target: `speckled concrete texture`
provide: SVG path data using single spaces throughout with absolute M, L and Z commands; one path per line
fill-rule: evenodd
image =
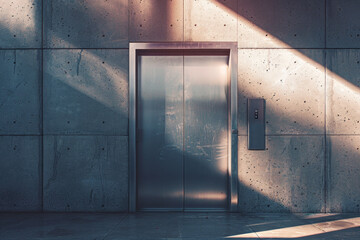
M 45 136 L 44 142 L 44 211 L 58 211 L 62 212 L 67 211 L 105 212 L 110 211 L 116 212 L 127 211 L 128 205 L 128 137 L 104 136 Z
M 326 5 L 327 14 L 326 19 L 327 19 L 326 26 L 326 47 L 331 48 L 360 48 L 360 16 L 359 11 L 360 5 L 360 1 L 356 0 L 349 0 L 345 1 L 339 0 L 326 0 L 327 7 Z
M 360 212 L 360 184 L 356 184 L 360 182 L 360 136 L 329 136 L 327 141 L 328 149 L 328 167 L 329 171 L 328 182 L 328 212 Z
M 161 1 L 157 0 L 149 0 L 145 1 L 141 0 L 129 0 L 129 35 L 130 41 L 181 41 L 184 39 L 183 34 L 183 1 L 176 0 L 172 1 L 164 0 Z
M 0 48 L 40 48 L 42 40 L 41 41 L 42 33 L 41 34 L 42 27 L 42 1 L 34 0 L 0 0 Z
M 239 212 L 321 212 L 325 211 L 324 197 L 324 157 L 325 144 L 324 137 L 320 136 L 270 136 L 266 138 L 266 151 L 259 151 L 247 150 L 247 137 L 242 135 L 239 139 L 239 151 L 238 162 L 239 170 L 238 174 L 239 178 Z
M 94 1 L 90 0 L 75 1 L 59 0 L 44 0 L 44 46 L 48 48 L 123 48 L 128 47 L 128 0 L 98 0 Z
M 41 110 L 40 102 L 41 96 L 41 52 L 36 50 L 0 50 L 0 77 L 1 81 L 0 90 L 0 134 L 39 134 L 41 118 L 40 114 Z
M 237 39 L 237 16 L 236 12 L 237 8 L 237 1 L 229 1 L 221 0 L 217 1 L 207 0 L 184 0 L 184 14 L 185 18 L 184 29 L 185 36 L 184 37 L 185 41 L 231 41 L 235 42 Z
M 360 96 L 359 92 L 360 82 L 360 49 L 338 49 L 336 50 L 327 50 L 327 128 L 327 132 L 330 134 L 360 134 Z
M 238 82 L 239 186 L 239 210 L 245 212 L 299 212 L 304 211 L 359 212 L 359 177 L 358 154 L 360 131 L 360 78 L 360 0 L 352 0 L 166 0 L 0 0 L 0 211 L 89 211 L 93 212 L 128 211 L 128 197 L 129 73 L 129 42 L 238 42 Z M 266 100 L 266 112 L 265 117 L 267 144 L 265 151 L 247 151 L 247 98 L 262 98 Z M 50 230 L 42 235 L 32 235 L 34 239 L 71 237 L 73 231 L 64 225 Z M 178 235 L 179 228 L 169 228 L 165 235 L 153 235 L 158 237 L 193 238 L 192 234 Z M 136 228 L 129 228 L 126 236 L 148 237 Z M 224 237 L 204 227 L 200 237 Z M 257 237 L 274 238 L 279 237 L 260 228 Z M 333 229 L 349 222 L 323 224 L 318 228 Z M 305 239 L 326 239 L 327 233 L 313 234 Z M 301 232 L 309 227 L 284 227 L 289 232 Z M 253 233 L 240 232 L 241 238 L 254 237 Z M 348 230 L 336 231 L 339 238 L 346 236 Z M 108 235 L 109 239 L 118 237 L 118 231 Z M 190 228 L 197 229 L 190 220 Z M 227 226 L 221 225 L 220 234 Z M 295 234 L 288 237 L 300 237 Z M 136 217 L 134 223 L 139 223 Z
M 239 49 L 238 56 L 238 88 L 239 94 L 238 102 L 239 134 L 246 134 L 247 128 L 247 98 L 264 98 L 266 101 L 266 112 L 265 117 L 267 134 L 324 134 L 325 100 L 325 70 L 324 66 L 325 60 L 325 55 L 323 50 L 310 50 L 272 49 Z
M 40 137 L 36 136 L 0 136 L 0 200 L 0 211 L 37 211 L 41 210 L 41 203 L 42 199 L 41 192 L 41 163 L 40 158 L 41 152 Z
M 277 0 L 238 0 L 238 46 L 241 48 L 323 48 L 325 45 L 325 0 L 305 0 L 299 1 Z
M 96 134 L 127 135 L 128 131 L 128 50 L 49 50 L 44 52 L 44 132 L 47 134 L 58 134 L 63 133 L 80 134 Z

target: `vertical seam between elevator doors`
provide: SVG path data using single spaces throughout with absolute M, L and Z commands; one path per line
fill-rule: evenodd
M 182 67 L 183 74 L 182 78 L 183 84 L 183 90 L 182 88 L 183 96 L 183 105 L 182 103 L 183 111 L 183 117 L 182 121 L 183 127 L 183 142 L 182 161 L 182 165 L 183 180 L 182 178 L 183 186 L 183 212 L 185 209 L 185 154 L 184 156 L 185 150 L 185 66 L 184 62 L 185 60 L 184 55 L 184 51 L 182 55 L 183 57 L 183 69 Z

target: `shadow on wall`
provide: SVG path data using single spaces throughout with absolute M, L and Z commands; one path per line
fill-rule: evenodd
M 126 56 L 122 53 L 107 53 L 127 50 L 49 50 L 45 52 L 44 87 L 44 104 L 49 106 L 49 117 L 55 122 L 45 121 L 45 130 L 47 124 L 49 133 L 98 134 L 97 130 L 103 128 L 104 115 L 112 122 L 106 130 L 106 134 L 127 134 L 127 130 L 128 106 L 127 100 L 128 82 Z M 268 112 L 275 113 L 269 117 L 267 134 L 295 134 L 320 135 L 324 133 L 324 100 L 325 85 L 324 72 L 325 62 L 321 50 L 289 50 L 280 50 L 294 61 L 289 64 L 283 64 L 289 59 L 281 59 L 281 56 L 273 55 L 275 64 L 266 62 L 271 54 L 271 50 L 243 50 L 239 52 L 252 59 L 243 70 L 248 69 L 247 76 L 240 74 L 240 80 L 249 79 L 251 83 L 244 85 L 242 80 L 239 84 L 240 133 L 244 135 L 246 110 L 244 100 L 248 97 L 264 97 L 268 103 Z M 107 47 L 127 47 L 127 28 L 120 24 L 127 21 L 126 1 L 118 1 L 110 3 L 76 3 L 72 5 L 63 1 L 47 1 L 45 11 L 49 18 L 45 25 L 48 30 L 46 42 L 47 47 L 102 47 L 103 41 Z M 275 135 L 270 140 L 281 144 L 285 141 L 288 147 L 282 152 L 270 143 L 267 153 L 249 153 L 248 157 L 254 161 L 264 158 L 268 159 L 265 166 L 261 161 L 257 163 L 255 176 L 262 177 L 264 172 L 269 174 L 259 182 L 251 183 L 248 177 L 240 182 L 240 199 L 242 193 L 250 195 L 248 203 L 255 201 L 259 207 L 253 210 L 267 209 L 268 205 L 273 206 L 273 211 L 300 211 L 290 199 L 282 201 L 273 195 L 273 185 L 282 186 L 287 181 L 302 182 L 279 190 L 295 196 L 307 190 L 305 187 L 313 186 L 312 177 L 305 174 L 313 166 L 318 178 L 324 179 L 324 173 L 318 159 L 322 159 L 324 138 L 320 136 L 311 136 L 319 149 L 314 150 L 315 155 L 307 156 L 295 151 L 295 147 L 307 152 L 313 145 L 305 140 L 277 140 Z M 245 28 L 253 34 L 273 34 L 273 38 L 268 44 L 273 47 L 307 47 L 301 41 L 301 34 L 287 38 L 286 35 L 273 33 L 268 22 L 261 19 L 255 20 L 247 13 L 239 17 L 237 12 L 231 12 L 234 16 L 244 19 Z M 328 154 L 332 156 L 336 155 L 340 158 L 351 156 L 348 163 L 354 166 L 350 176 L 355 180 L 359 163 L 349 161 L 358 156 L 358 142 L 355 136 L 353 141 L 344 138 L 340 141 L 327 138 L 328 143 L 334 142 Z M 334 78 L 346 91 L 358 93 L 359 82 L 349 72 L 337 68 L 335 63 L 328 68 L 336 74 Z M 330 209 L 337 211 L 359 211 L 359 203 L 354 192 L 350 198 L 346 193 L 337 195 L 339 206 Z M 270 82 L 273 78 L 287 82 L 289 75 L 297 76 L 303 69 L 308 74 L 282 85 L 281 92 L 283 100 L 277 100 L 279 86 Z M 278 165 L 282 165 L 280 172 L 286 171 L 285 176 L 278 178 L 273 173 Z M 313 187 L 322 193 L 314 197 L 323 200 L 324 183 Z M 118 25 L 109 24 L 99 25 L 94 23 L 101 22 L 112 23 L 111 16 L 118 16 Z M 172 38 L 171 33 L 160 29 L 159 37 Z M 316 211 L 325 211 L 322 205 L 313 210 L 308 201 L 303 207 Z M 264 80 L 262 71 L 271 72 L 269 68 L 278 69 Z M 260 186 L 269 182 L 268 193 L 263 193 Z M 330 168 L 333 174 L 345 174 L 346 168 L 337 173 L 335 168 Z M 309 89 L 303 89 L 303 80 L 309 77 L 306 83 L 310 85 Z M 1 31 L 11 35 L 14 32 L 3 27 Z M 254 162 L 247 162 L 243 170 L 253 166 Z M 76 25 L 71 21 L 81 15 L 81 19 Z M 169 10 L 161 18 L 170 19 Z M 96 120 L 94 125 L 88 125 L 90 118 Z M 261 69 L 257 67 L 262 61 L 266 61 Z M 297 160 L 309 167 L 303 169 Z M 240 137 L 240 145 L 246 142 L 244 138 Z M 119 55 L 123 58 L 122 63 L 117 62 Z M 352 207 L 342 207 L 349 201 Z M 157 24 L 149 21 L 149 27 Z M 62 15 L 56 15 L 60 8 Z M 311 79 L 311 75 L 316 75 L 316 79 Z M 140 36 L 140 32 L 131 33 Z M 302 81 L 297 85 L 293 85 L 297 81 Z M 313 37 L 308 35 L 311 43 Z M 239 74 L 243 72 L 240 65 Z M 350 128 L 344 125 L 341 129 Z M 20 45 L 22 40 L 16 40 Z M 74 119 L 69 122 L 66 118 Z M 116 120 L 121 121 L 120 126 Z M 106 59 L 110 54 L 110 60 Z M 309 101 L 313 101 L 309 107 Z M 312 157 L 312 161 L 306 160 Z M 330 179 L 330 183 L 336 180 Z M 300 88 L 303 92 L 298 93 Z M 351 84 L 347 83 L 348 78 Z M 92 30 L 95 25 L 96 30 Z M 258 70 L 261 74 L 257 75 Z
M 251 97 L 258 97 L 267 99 L 267 135 L 283 134 L 318 135 L 319 139 L 325 132 L 325 123 L 327 134 L 359 134 L 360 121 L 359 117 L 359 91 L 360 83 L 358 79 L 360 54 L 358 50 L 328 50 L 325 58 L 325 50 L 307 49 L 239 49 L 239 134 L 246 134 L 246 98 Z M 213 0 L 214 4 L 221 6 L 223 10 L 238 18 L 239 34 L 239 48 L 254 48 L 258 47 L 279 48 L 292 48 L 325 47 L 324 16 L 325 11 L 323 2 L 319 1 L 305 4 L 299 3 L 291 6 L 285 5 L 290 3 L 285 1 L 275 5 L 273 1 L 260 4 L 256 1 L 240 0 L 237 13 L 220 0 Z M 321 164 L 327 164 L 327 172 L 319 171 L 325 175 L 321 177 L 326 180 L 318 190 L 324 192 L 326 186 L 328 192 L 327 211 L 346 212 L 359 212 L 358 190 L 348 185 L 359 181 L 358 173 L 360 168 L 357 160 L 359 153 L 359 141 L 356 136 L 346 137 L 328 135 L 326 139 L 327 145 L 327 159 Z M 312 12 L 306 19 L 299 15 L 305 12 Z M 286 161 L 296 162 L 291 153 Z M 310 16 L 317 16 L 321 21 L 314 21 Z M 274 155 L 274 160 L 282 157 Z M 325 117 L 325 98 L 327 103 Z M 318 211 L 325 211 L 322 206 Z M 246 41 L 250 38 L 257 41 Z M 275 7 L 275 11 L 267 11 Z M 284 22 L 283 18 L 291 20 Z M 327 77 L 325 83 L 325 68 Z M 275 170 L 273 165 L 269 170 Z M 344 160 L 347 164 L 340 164 Z M 314 159 L 313 164 L 318 161 Z
M 44 136 L 44 211 L 127 211 L 128 201 L 128 165 L 127 161 L 128 143 L 127 137 L 128 133 L 128 51 L 123 49 L 111 50 L 86 50 L 45 50 L 44 55 L 44 84 L 44 133 L 49 136 Z M 57 135 L 76 135 L 74 136 L 55 136 Z
M 325 22 L 325 5 L 323 1 L 307 1 L 305 4 L 301 2 L 295 3 L 288 1 L 283 1 L 279 0 L 262 2 L 261 0 L 239 0 L 237 12 L 222 0 L 210 0 L 215 5 L 221 6 L 222 9 L 237 18 L 239 29 L 238 44 L 239 48 L 295 48 L 304 61 L 308 61 L 312 65 L 320 64 L 336 75 L 337 81 L 351 88 L 358 93 L 360 85 L 358 79 L 354 79 L 354 72 L 358 67 L 360 56 L 353 52 L 345 51 L 341 53 L 341 41 L 337 40 L 340 47 L 340 53 L 336 50 L 328 50 L 329 55 L 326 67 L 324 61 L 320 61 L 312 56 L 311 51 L 307 51 L 306 48 L 316 48 L 321 49 L 325 48 L 325 27 L 333 31 L 344 23 L 340 21 L 339 26 L 331 26 Z M 328 14 L 335 19 L 342 20 L 349 20 L 342 16 L 347 13 L 352 16 L 349 12 L 349 6 L 355 8 L 356 3 L 352 2 L 347 3 L 343 3 L 335 1 L 328 1 Z M 333 64 L 331 60 L 336 61 L 335 57 L 336 53 L 340 54 L 346 54 L 342 57 L 349 57 L 352 71 L 345 70 L 344 68 L 338 68 L 339 64 Z M 356 27 L 348 24 L 347 28 L 351 28 L 343 38 L 352 39 L 354 47 L 360 32 L 356 32 Z M 338 11 L 337 16 L 332 15 L 334 10 Z M 327 38 L 335 37 L 334 36 L 328 34 Z M 307 14 L 305 18 L 303 14 L 305 11 Z M 327 19 L 330 22 L 335 20 Z M 250 42 L 249 39 L 256 39 Z M 348 11 L 345 13 L 340 13 L 343 11 Z
M 359 228 L 357 223 L 358 219 L 358 214 L 341 214 L 325 215 L 299 214 L 293 213 L 289 220 L 288 215 L 285 219 L 282 215 L 257 214 L 253 216 L 250 214 L 246 216 L 246 222 L 241 222 L 241 215 L 229 213 L 221 222 L 217 217 L 216 228 L 206 229 L 207 234 L 211 234 L 211 237 L 235 239 L 251 239 L 260 237 L 266 239 L 282 239 L 286 238 L 301 239 L 318 239 L 337 238 L 342 237 L 348 233 L 351 237 Z M 222 157 L 217 155 L 218 151 L 217 146 L 209 147 L 205 147 L 199 146 L 198 151 L 190 153 L 186 152 L 184 157 L 186 161 L 189 161 L 201 167 L 202 174 L 213 176 L 218 179 L 222 177 L 219 172 L 208 165 L 204 163 L 204 157 L 212 156 L 213 158 Z M 249 194 L 252 199 L 251 193 L 257 196 L 256 203 L 252 206 L 255 206 L 257 211 L 268 208 L 275 212 L 285 212 L 294 211 L 293 205 L 289 208 L 285 207 L 287 203 L 275 201 L 264 194 L 259 194 L 256 189 L 250 187 L 240 181 L 240 188 L 244 194 Z M 167 148 L 159 149 L 153 149 L 154 156 L 162 155 L 166 156 L 170 155 L 173 156 L 172 160 L 179 159 L 183 157 L 182 151 L 173 146 L 168 145 Z M 201 193 L 205 196 L 211 196 L 216 202 L 220 196 L 212 196 L 211 192 L 206 190 Z M 305 180 L 305 186 L 311 185 L 313 180 L 300 176 L 300 179 Z M 157 176 L 161 179 L 164 175 L 173 173 L 167 173 L 159 172 L 163 176 L 156 175 L 152 177 L 158 182 Z M 211 221 L 212 217 L 206 217 L 206 221 L 208 228 L 213 223 Z M 290 163 L 290 168 L 301 169 L 301 166 L 294 166 Z M 132 215 L 136 217 L 146 218 L 146 215 Z M 199 224 L 198 231 L 202 231 L 204 227 Z M 241 209 L 252 210 L 245 207 L 240 205 Z M 168 219 L 172 221 L 170 215 L 165 215 Z M 310 143 L 303 148 L 308 149 Z M 236 222 L 238 226 L 231 225 Z M 197 221 L 202 221 L 200 216 Z M 276 154 L 269 158 L 275 158 Z M 206 212 L 206 216 L 213 216 L 208 214 Z M 163 146 L 165 142 L 159 144 Z M 290 147 L 295 147 L 291 143 Z M 298 171 L 293 175 L 298 175 Z M 314 207 L 318 207 L 317 202 Z M 325 228 L 327 232 L 321 230 Z M 309 197 L 305 195 L 303 198 Z M 306 206 L 310 208 L 314 206 Z M 312 169 L 312 166 L 307 167 Z M 319 169 L 314 169 L 315 172 Z M 162 219 L 162 216 L 157 217 Z M 304 144 L 307 144 L 305 140 Z M 300 151 L 302 150 L 300 145 Z
M 173 203 L 163 202 L 164 205 L 174 207 L 175 203 L 179 204 L 183 201 L 182 194 L 182 188 L 184 187 L 185 191 L 185 202 L 183 203 L 185 207 L 192 206 L 201 206 L 196 196 L 201 196 L 205 198 L 205 202 L 208 206 L 221 205 L 225 199 L 226 194 L 220 194 L 222 183 L 226 182 L 227 175 L 213 165 L 224 158 L 223 149 L 228 146 L 221 146 L 218 141 L 217 136 L 212 137 L 213 144 L 199 145 L 198 141 L 193 140 L 184 144 L 184 149 L 191 149 L 191 152 L 187 151 L 183 152 L 182 144 L 178 142 L 169 142 L 169 139 L 173 139 L 177 136 L 169 136 L 162 138 L 158 138 L 154 137 L 154 143 L 163 147 L 159 148 L 152 147 L 151 152 L 146 153 L 139 158 L 144 161 L 144 165 L 150 163 L 150 161 L 145 161 L 145 158 L 152 159 L 153 165 L 158 167 L 161 171 L 152 172 L 148 171 L 143 167 L 137 170 L 138 174 L 142 176 L 137 183 L 142 192 L 140 196 L 149 199 L 148 201 L 152 201 L 153 206 L 160 203 L 162 199 L 155 197 L 153 191 L 170 193 L 174 190 Z M 290 212 L 291 209 L 264 194 L 258 193 L 256 189 L 240 181 L 240 199 L 247 199 L 242 201 L 244 204 L 240 204 L 240 209 L 243 212 L 256 212 L 260 209 L 270 212 Z M 171 160 L 174 162 L 173 167 L 169 167 L 169 172 L 165 169 L 161 169 L 162 163 L 167 156 L 171 156 Z M 163 183 L 165 179 L 169 179 L 180 180 L 165 184 Z M 141 199 L 137 204 L 148 205 L 148 203 L 145 199 Z M 148 149 L 150 144 L 139 146 L 143 149 Z M 152 178 L 152 185 L 147 184 L 146 180 Z M 172 185 L 175 189 L 169 189 Z M 247 200 L 252 199 L 251 204 Z M 212 182 L 215 178 L 217 182 Z M 181 192 L 180 196 L 177 191 Z M 152 189 L 149 193 L 148 189 Z M 249 203 L 249 207 L 245 204 Z M 184 158 L 184 163 L 181 162 Z M 187 178 L 183 179 L 184 175 Z M 183 182 L 185 186 L 182 186 Z
M 268 239 L 310 239 L 335 239 L 343 237 L 353 237 L 353 235 L 359 228 L 357 222 L 359 216 L 348 214 L 321 215 L 303 214 L 295 214 L 290 218 L 284 218 L 280 215 L 257 214 L 252 217 L 252 215 L 246 216 L 247 218 L 246 226 L 257 234 L 247 231 L 238 231 L 238 233 L 232 235 L 228 234 L 225 238 L 232 239 L 251 239 L 255 238 Z
M 55 50 L 44 50 L 43 87 L 33 82 L 27 83 L 37 90 L 43 88 L 43 92 L 36 97 L 43 96 L 44 110 L 44 196 L 40 196 L 41 183 L 35 187 L 38 191 L 33 191 L 30 198 L 25 191 L 15 195 L 13 186 L 18 184 L 18 178 L 28 182 L 29 177 L 24 177 L 22 171 L 16 171 L 16 182 L 9 182 L 2 186 L 3 196 L 16 196 L 12 199 L 5 197 L 1 203 L 4 210 L 25 211 L 38 210 L 43 197 L 45 210 L 52 211 L 127 211 L 127 184 L 128 87 L 128 49 L 106 50 Z M 61 29 L 58 33 L 49 33 L 56 47 L 101 47 L 98 42 L 107 39 L 106 46 L 128 47 L 127 32 L 127 1 L 115 1 L 124 4 L 113 7 L 114 2 L 108 4 L 97 2 L 89 4 L 92 8 L 86 7 L 86 2 L 62 5 L 59 1 L 47 1 L 45 5 L 51 2 L 69 18 L 57 19 L 56 11 L 48 10 L 54 13 L 54 19 L 45 14 L 52 22 L 54 29 Z M 24 67 L 23 51 L 30 56 L 29 50 L 19 50 L 18 59 L 11 66 L 16 74 L 24 71 L 28 72 L 20 74 L 24 83 L 29 82 L 29 68 L 33 69 L 34 61 L 28 61 Z M 23 43 L 30 35 L 14 33 L 15 29 L 7 29 L 13 25 L 6 25 L 2 22 L 1 32 L 7 35 L 16 34 L 12 46 L 39 47 L 30 41 Z M 101 36 L 96 35 L 93 40 L 87 38 L 95 21 L 104 22 L 110 15 L 120 18 L 119 23 L 125 22 L 124 27 L 114 24 L 102 25 L 96 24 L 96 31 L 101 32 Z M 41 29 L 41 5 L 34 5 L 37 9 L 34 17 L 35 27 Z M 35 168 L 40 171 L 39 158 L 28 154 L 19 159 L 37 161 Z M 39 182 L 43 173 L 37 172 L 31 175 L 32 182 Z M 23 90 L 22 85 L 17 89 L 4 89 L 16 96 Z M 11 103 L 5 102 L 4 111 L 13 111 Z M 15 141 L 22 141 L 19 136 L 13 141 L 19 152 L 22 146 Z M 11 165 L 22 169 L 26 166 L 20 162 Z M 39 101 L 33 101 L 31 107 L 39 109 Z M 74 25 L 71 19 L 78 19 L 81 15 L 81 21 Z M 72 35 L 79 32 L 83 35 L 72 38 Z M 43 151 L 41 146 L 32 149 L 36 151 Z M 22 97 L 15 102 L 28 101 Z M 39 196 L 36 195 L 36 204 L 32 197 L 39 192 Z M 41 66 L 41 59 L 34 65 Z M 63 193 L 62 197 L 58 198 L 59 191 Z M 27 132 L 16 132 L 16 134 L 27 134 Z M 28 205 L 30 201 L 37 208 Z M 61 37 L 65 38 L 61 41 L 56 41 Z M 115 165 L 109 168 L 109 162 Z M 92 46 L 81 46 L 88 43 Z M 119 7 L 124 11 L 116 11 Z M 29 173 L 32 169 L 26 167 Z M 84 153 L 79 156 L 76 152 Z M 114 174 L 115 169 L 120 170 Z
M 102 1 L 88 1 L 90 0 L 70 2 L 63 0 L 52 1 L 48 0 L 44 0 L 44 46 L 51 48 L 128 48 L 128 1 L 124 0 Z
M 3 180 L 1 186 L 1 209 L 5 211 L 24 211 L 41 210 L 41 175 L 44 174 L 44 209 L 50 211 L 127 211 L 127 198 L 128 190 L 127 170 L 128 98 L 128 50 L 114 50 L 110 51 L 96 50 L 56 50 L 45 51 L 43 96 L 44 100 L 44 166 L 39 166 L 42 148 L 39 136 L 3 136 L 2 141 L 6 142 L 1 150 L 3 154 Z M 4 131 L 17 131 L 4 134 L 39 134 L 37 116 L 28 117 L 39 109 L 39 73 L 30 73 L 35 69 L 40 70 L 41 61 L 40 54 L 33 54 L 37 50 L 18 50 L 15 57 L 15 50 L 2 50 L 2 58 L 9 69 L 5 72 L 10 81 L 4 81 L 4 95 L 9 99 L 2 101 L 1 109 L 10 128 L 4 124 Z M 97 57 L 93 52 L 103 57 Z M 58 193 L 63 193 L 60 198 Z M 114 165 L 109 167 L 110 162 Z
M 139 0 L 131 0 L 129 3 L 129 41 L 183 41 L 183 1 L 161 1 L 161 3 L 157 0 L 149 0 L 145 1 Z
M 0 48 L 41 48 L 41 20 L 41 1 L 27 0 L 21 0 L 19 1 L 3 1 L 0 8 Z
M 128 50 L 46 50 L 44 53 L 45 64 L 44 62 L 44 129 L 46 133 L 54 133 L 58 132 L 87 134 L 104 133 L 115 135 L 127 135 L 128 117 Z M 69 88 L 74 90 L 69 92 Z

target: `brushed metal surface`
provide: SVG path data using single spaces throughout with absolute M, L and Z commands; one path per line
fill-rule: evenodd
M 138 210 L 155 209 L 178 209 L 183 207 L 183 94 L 183 56 L 139 56 L 138 63 L 138 97 L 137 148 L 137 206 Z
M 137 123 L 136 119 L 137 119 L 136 113 L 137 105 L 137 71 L 136 73 L 138 63 L 137 62 L 137 48 L 136 44 L 131 43 L 129 46 L 129 212 L 136 212 L 136 200 L 137 196 L 136 191 L 136 187 L 137 183 L 136 178 L 136 159 L 137 157 L 136 152 L 137 148 L 136 143 L 137 138 L 136 137 L 136 127 Z
M 237 45 L 230 44 L 229 66 L 228 73 L 229 71 L 230 93 L 230 100 L 227 104 L 230 106 L 229 117 L 229 133 L 230 131 L 229 137 L 230 145 L 229 143 L 228 169 L 229 177 L 228 175 L 229 182 L 230 200 L 229 198 L 230 209 L 228 209 L 232 212 L 238 212 L 238 201 L 239 197 L 238 188 L 238 133 L 238 85 L 238 74 L 237 70 L 238 52 Z
M 228 130 L 227 134 L 228 140 L 228 203 L 229 207 L 225 210 L 238 211 L 237 205 L 238 201 L 238 196 L 237 157 L 237 111 L 237 42 L 174 42 L 172 43 L 130 43 L 129 46 L 129 211 L 134 212 L 138 210 L 151 210 L 156 211 L 183 210 L 183 208 L 157 208 L 141 209 L 137 206 L 138 192 L 138 185 L 139 177 L 137 173 L 139 146 L 137 146 L 138 138 L 136 129 L 139 112 L 137 108 L 138 96 L 138 77 L 139 71 L 138 60 L 140 56 L 145 55 L 149 56 L 160 55 L 175 55 L 172 53 L 190 55 L 204 55 L 208 56 L 229 55 L 228 68 L 228 81 L 229 85 L 228 108 Z M 209 210 L 202 207 L 198 208 L 187 209 L 186 211 L 196 210 L 197 211 Z M 212 208 L 211 211 L 219 210 Z M 208 197 L 212 195 L 208 194 Z
M 228 84 L 227 80 L 228 64 L 228 56 L 184 56 L 184 107 L 185 111 L 184 122 L 184 155 L 185 197 L 185 209 L 196 209 L 200 208 L 211 209 L 228 209 L 228 97 Z

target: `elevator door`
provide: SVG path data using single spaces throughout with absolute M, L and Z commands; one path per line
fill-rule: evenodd
M 228 66 L 228 56 L 217 55 L 213 56 L 185 55 L 165 56 L 157 55 L 151 56 L 146 55 L 138 57 L 138 72 L 137 131 L 137 210 L 226 210 L 228 206 Z

